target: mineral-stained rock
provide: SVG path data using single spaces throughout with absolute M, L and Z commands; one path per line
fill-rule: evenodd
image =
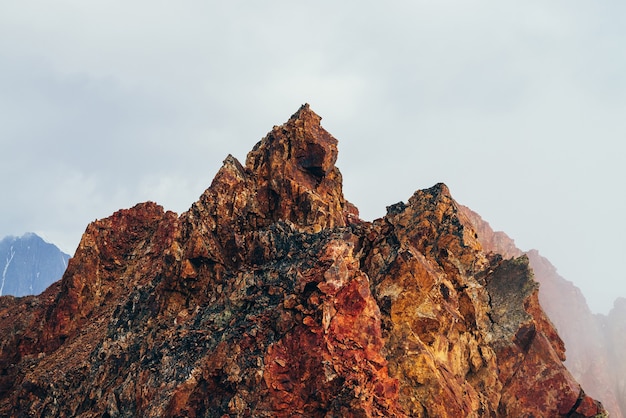
M 152 203 L 141 204 L 89 225 L 62 281 L 38 297 L 0 299 L 0 415 L 23 416 L 330 417 L 603 416 L 603 407 L 585 394 L 563 365 L 563 344 L 537 303 L 537 288 L 525 257 L 511 259 L 485 252 L 470 221 L 443 183 L 415 193 L 408 202 L 391 205 L 386 216 L 371 223 L 360 220 L 356 208 L 344 200 L 337 160 L 337 141 L 320 126 L 320 118 L 305 105 L 285 124 L 274 128 L 248 155 L 245 166 L 229 155 L 208 190 L 180 217 Z
M 556 328 L 567 349 L 565 365 L 575 378 L 585 389 L 589 395 L 601 400 L 612 418 L 622 418 L 626 409 L 626 393 L 625 389 L 626 362 L 621 354 L 623 350 L 626 319 L 626 309 L 620 308 L 623 303 L 619 298 L 609 315 L 593 314 L 590 310 L 582 293 L 576 286 L 559 275 L 555 267 L 536 250 L 531 250 L 526 253 L 536 281 L 540 284 L 539 302 Z M 467 207 L 459 206 L 476 231 L 485 252 L 501 254 L 505 258 L 518 257 L 525 253 L 517 247 L 513 240 L 501 231 L 494 232 L 488 223 Z M 581 411 L 585 408 L 585 403 L 581 401 Z

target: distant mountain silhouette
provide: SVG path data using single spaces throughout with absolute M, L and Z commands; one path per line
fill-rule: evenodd
M 66 268 L 70 257 L 53 244 L 45 242 L 42 238 L 33 233 L 27 233 L 20 237 L 9 236 L 0 240 L 0 296 L 8 295 L 21 296 L 38 294 L 44 291 L 48 286 L 61 278 Z

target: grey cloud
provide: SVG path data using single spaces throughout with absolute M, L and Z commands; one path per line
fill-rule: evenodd
M 340 140 L 339 166 L 344 175 L 346 197 L 358 205 L 366 219 L 384 215 L 385 205 L 408 199 L 415 189 L 446 181 L 457 200 L 480 212 L 493 226 L 510 234 L 523 249 L 538 248 L 570 279 L 583 288 L 595 310 L 608 310 L 617 294 L 626 295 L 617 260 L 626 248 L 617 238 L 625 232 L 615 218 L 626 209 L 623 195 L 625 126 L 623 111 L 626 101 L 623 48 L 626 31 L 620 21 L 625 6 L 617 2 L 592 3 L 573 1 L 508 3 L 447 1 L 426 3 L 320 2 L 309 4 L 281 1 L 268 4 L 221 3 L 193 1 L 175 3 L 38 1 L 0 5 L 0 186 L 3 196 L 0 236 L 35 230 L 72 252 L 87 222 L 143 200 L 154 200 L 175 211 L 184 211 L 208 185 L 228 152 L 243 160 L 248 150 L 275 124 L 283 123 L 304 101 L 323 117 L 323 125 Z

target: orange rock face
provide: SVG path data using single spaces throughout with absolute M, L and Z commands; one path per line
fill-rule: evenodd
M 594 315 L 590 310 L 581 291 L 576 286 L 559 275 L 555 267 L 535 250 L 531 250 L 526 253 L 535 279 L 540 285 L 539 302 L 556 328 L 566 347 L 566 360 L 564 364 L 589 395 L 601 400 L 611 417 L 622 418 L 626 409 L 626 394 L 625 387 L 626 364 L 620 351 L 624 345 L 624 332 L 626 321 L 626 310 L 618 298 L 613 310 L 607 316 L 599 314 Z M 494 232 L 486 221 L 468 208 L 461 206 L 463 212 L 476 231 L 485 252 L 500 253 L 506 258 L 517 257 L 524 254 L 504 232 Z M 585 412 L 590 402 L 587 398 L 582 400 L 579 409 Z
M 180 217 L 149 202 L 90 224 L 61 282 L 37 297 L 0 299 L 0 415 L 27 416 L 326 417 L 603 416 L 603 406 L 587 396 L 563 366 L 563 344 L 537 302 L 537 288 L 524 257 L 507 260 L 485 252 L 469 219 L 442 184 L 415 193 L 408 202 L 389 206 L 387 216 L 371 223 L 360 220 L 356 209 L 342 197 L 341 174 L 335 166 L 338 142 L 320 126 L 320 118 L 305 105 L 285 124 L 274 128 L 248 155 L 245 166 L 229 155 L 208 190 Z

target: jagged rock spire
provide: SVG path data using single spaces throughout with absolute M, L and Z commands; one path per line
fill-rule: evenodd
M 346 204 L 342 191 L 342 177 L 335 165 L 337 158 L 337 140 L 320 125 L 321 118 L 310 109 L 309 104 L 304 104 L 285 124 L 276 127 L 261 140 L 247 156 L 246 168 L 255 178 L 258 204 L 263 214 L 273 221 L 281 219 L 291 221 L 302 229 L 312 230 L 345 225 L 345 210 Z
M 210 186 L 184 217 L 192 223 L 203 222 L 205 235 L 214 232 L 213 237 L 206 237 L 205 242 L 222 241 L 218 246 L 234 248 L 236 235 L 262 227 L 266 227 L 277 221 L 289 222 L 297 229 L 308 232 L 317 232 L 323 229 L 345 226 L 352 219 L 356 218 L 358 213 L 355 207 L 345 201 L 342 190 L 342 176 L 335 164 L 337 157 L 337 140 L 320 125 L 321 118 L 305 103 L 284 125 L 276 126 L 248 153 L 245 166 L 230 154 Z M 216 245 L 212 245 L 212 250 L 207 252 L 214 254 Z

